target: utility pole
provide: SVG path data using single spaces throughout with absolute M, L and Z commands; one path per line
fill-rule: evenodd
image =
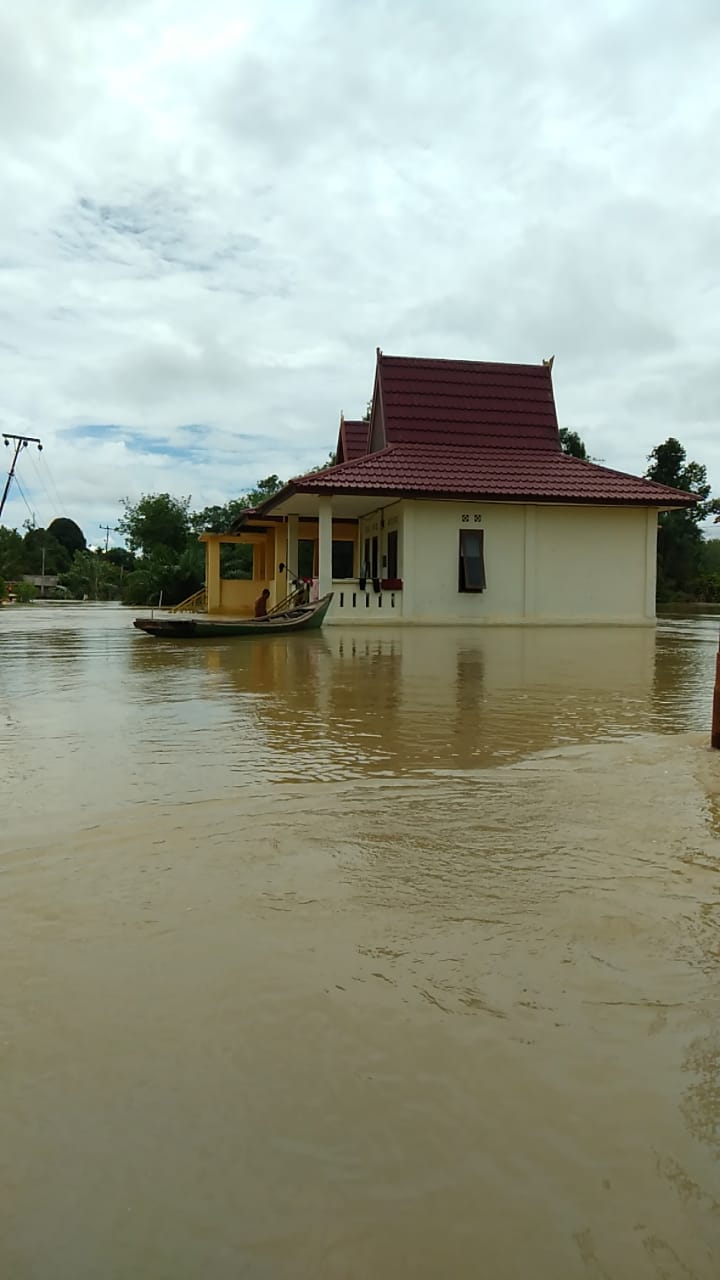
M 110 526 L 104 525 L 99 525 L 100 530 L 105 530 L 106 535 L 105 538 L 105 553 L 107 556 L 109 541 L 109 536 L 111 532 L 117 531 L 116 528 Z
M 36 443 L 39 453 L 43 448 L 41 441 L 37 438 L 26 436 L 21 436 L 10 433 L 2 432 L 5 447 L 10 447 L 11 440 L 15 442 L 14 455 L 4 488 L 2 496 L 0 500 L 0 517 L 1 517 L 15 471 L 16 464 L 20 453 L 23 449 L 28 447 L 29 443 Z
M 712 693 L 712 728 L 710 738 L 710 745 L 718 751 L 720 751 L 720 636 L 717 640 L 717 656 L 715 660 L 715 689 Z

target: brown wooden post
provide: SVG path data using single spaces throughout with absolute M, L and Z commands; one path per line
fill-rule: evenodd
M 718 653 L 716 659 L 716 669 L 713 702 L 711 737 L 711 747 L 720 750 L 720 641 L 719 639 Z

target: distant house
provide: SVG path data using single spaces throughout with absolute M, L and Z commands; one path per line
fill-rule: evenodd
M 44 596 L 58 588 L 59 575 L 44 575 L 22 574 L 22 580 L 35 586 L 40 596 Z
M 314 593 L 335 592 L 328 623 L 538 624 L 592 623 L 641 625 L 654 623 L 657 518 L 660 511 L 691 506 L 697 500 L 691 495 L 564 454 L 560 444 L 550 361 L 537 366 L 393 357 L 378 353 L 370 422 L 340 421 L 335 466 L 294 479 L 254 511 L 244 512 L 228 534 L 202 534 L 206 547 L 208 612 L 249 613 L 254 597 L 267 585 L 275 604 L 288 594 L 295 576 L 311 578 Z M 220 543 L 227 541 L 253 545 L 253 582 L 220 578 Z

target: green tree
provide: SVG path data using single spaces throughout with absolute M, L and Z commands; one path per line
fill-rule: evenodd
M 578 433 L 565 427 L 559 429 L 559 433 L 561 446 L 563 452 L 577 458 L 589 461 L 590 459 L 585 445 L 582 439 Z
M 195 532 L 228 532 L 244 510 L 257 506 L 280 490 L 284 483 L 274 474 L 259 481 L 257 485 L 245 494 L 222 505 L 212 505 L 190 515 L 191 526 Z M 223 578 L 234 578 L 247 579 L 252 577 L 253 555 L 251 546 L 226 544 L 221 547 L 221 574 Z
M 30 527 L 23 538 L 23 572 L 38 575 L 42 573 L 52 575 L 61 573 L 69 569 L 72 557 L 70 552 L 47 529 Z
M 697 594 L 701 572 L 704 540 L 700 525 L 714 512 L 720 511 L 720 500 L 712 499 L 705 466 L 687 459 L 686 450 L 678 440 L 671 437 L 653 449 L 648 458 L 650 464 L 646 472 L 647 478 L 661 484 L 697 495 L 700 500 L 691 508 L 661 513 L 659 519 L 657 562 L 658 599 L 691 598 Z
M 246 498 L 247 500 L 246 505 L 250 507 L 254 507 L 258 506 L 276 493 L 283 487 L 283 483 L 275 473 L 257 482 L 256 486 L 247 493 Z
M 118 522 L 118 529 L 123 535 L 132 551 L 140 551 L 144 557 L 161 548 L 180 553 L 185 549 L 190 532 L 189 497 L 176 498 L 167 493 L 143 495 L 135 504 L 126 498 L 121 500 L 124 511 Z
M 15 584 L 13 591 L 17 602 L 22 604 L 32 602 L 36 597 L 37 591 L 33 583 L 20 581 Z
M 109 549 L 106 554 L 106 558 L 109 562 L 125 572 L 131 572 L 136 566 L 136 558 L 130 551 L 123 547 L 115 547 Z
M 23 538 L 16 530 L 0 526 L 0 573 L 8 580 L 12 580 L 21 575 L 23 571 L 24 555 Z
M 115 600 L 120 598 L 121 569 L 101 551 L 78 550 L 75 554 L 69 570 L 59 577 L 59 585 L 65 588 L 74 599 L 106 600 Z
M 720 538 L 711 538 L 704 542 L 702 550 L 702 564 L 703 570 L 709 573 L 716 573 L 720 574 Z
M 143 557 L 134 570 L 123 578 L 122 597 L 124 603 L 135 605 L 158 605 L 162 599 L 163 605 L 173 605 L 179 603 L 201 587 L 204 575 L 204 552 L 200 543 L 190 544 L 179 556 L 164 548 L 159 548 L 149 556 Z
M 244 510 L 258 506 L 280 490 L 284 483 L 274 474 L 259 481 L 256 486 L 241 496 L 222 505 L 212 505 L 190 515 L 190 526 L 196 532 L 227 532 Z M 323 469 L 331 463 L 327 462 L 319 469 Z
M 707 602 L 720 602 L 720 539 L 713 538 L 704 542 L 701 549 L 700 562 L 700 571 L 697 580 L 696 593 L 697 598 Z
M 237 499 L 230 500 L 227 504 L 209 506 L 198 512 L 191 513 L 190 523 L 193 530 L 197 533 L 205 531 L 218 533 L 229 531 L 233 523 L 243 511 L 252 505 L 246 495 Z
M 0 575 L 0 603 L 6 598 L 7 594 L 7 585 L 4 578 Z
M 162 583 L 155 567 L 148 561 L 142 560 L 135 570 L 125 576 L 122 586 L 122 600 L 124 604 L 133 605 L 154 606 L 159 603 L 162 591 Z
M 247 494 L 225 504 L 208 507 L 191 516 L 192 527 L 199 533 L 203 531 L 220 533 L 229 531 L 240 514 L 252 505 Z M 221 546 L 221 577 L 247 579 L 252 578 L 253 560 L 252 547 L 247 545 L 225 544 Z M 200 577 L 204 577 L 204 565 Z
M 142 553 L 123 576 L 122 599 L 127 604 L 156 605 L 162 597 L 163 604 L 177 604 L 202 586 L 205 572 L 204 548 L 196 539 L 201 532 L 227 532 L 243 510 L 265 501 L 283 486 L 277 474 L 259 481 L 253 489 L 228 503 L 209 506 L 197 512 L 189 512 L 190 498 L 176 498 L 169 494 L 143 495 L 136 504 L 123 499 L 124 512 L 117 525 L 131 549 Z M 252 547 L 228 545 L 222 549 L 221 571 L 224 577 L 249 577 L 252 572 Z
M 71 519 L 64 517 L 60 517 L 53 520 L 48 527 L 48 533 L 73 556 L 76 551 L 84 551 L 87 545 L 85 537 L 79 526 Z

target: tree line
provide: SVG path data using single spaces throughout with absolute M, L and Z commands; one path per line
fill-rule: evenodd
M 253 489 L 225 504 L 191 511 L 191 497 L 177 497 L 168 493 L 144 494 L 136 503 L 123 498 L 117 527 L 127 546 L 107 549 L 89 549 L 80 527 L 67 517 L 54 520 L 45 530 L 27 526 L 24 536 L 14 530 L 0 527 L 0 599 L 5 581 L 17 581 L 24 574 L 58 574 L 61 592 L 73 599 L 119 600 L 129 605 L 177 604 L 202 586 L 205 572 L 204 547 L 198 540 L 200 532 L 225 532 L 243 510 L 259 504 L 283 487 L 278 475 L 261 479 Z M 645 475 L 649 480 L 697 494 L 699 500 L 694 508 L 662 513 L 659 518 L 657 592 L 658 602 L 693 601 L 720 602 L 720 539 L 706 539 L 702 526 L 713 514 L 720 521 L 720 499 L 712 499 L 705 466 L 687 459 L 686 450 L 676 438 L 670 438 L 652 450 Z M 227 545 L 222 548 L 221 570 L 223 577 L 248 578 L 252 576 L 252 547 Z M 590 462 L 586 446 L 578 433 L 563 427 L 560 433 L 563 451 Z M 330 459 L 315 470 L 321 470 L 332 463 Z
M 0 526 L 0 600 L 5 593 L 7 583 L 13 582 L 16 597 L 32 598 L 36 589 L 22 582 L 23 575 L 49 575 L 58 577 L 58 594 L 70 599 L 119 600 L 128 605 L 176 604 L 202 586 L 205 573 L 204 546 L 197 540 L 201 531 L 225 532 L 243 510 L 256 505 L 277 491 L 283 485 L 277 475 L 270 475 L 245 494 L 225 504 L 192 511 L 189 497 L 178 497 L 165 493 L 143 495 L 137 502 L 121 499 L 121 513 L 116 526 L 127 546 L 89 549 L 83 532 L 72 519 L 55 519 L 45 529 L 26 525 L 25 534 Z M 252 574 L 252 547 L 228 545 L 222 549 L 222 572 L 225 577 L 251 578 Z

